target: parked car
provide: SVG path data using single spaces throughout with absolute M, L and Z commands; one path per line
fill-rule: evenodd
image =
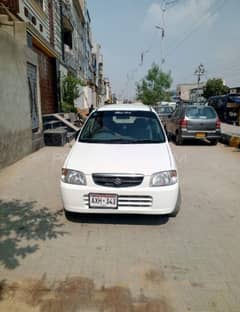
M 164 214 L 176 216 L 180 207 L 180 199 L 179 180 L 176 165 L 165 133 L 154 110 L 150 106 L 129 104 L 125 105 L 116 104 L 102 107 L 93 112 L 89 117 L 78 136 L 63 166 L 61 180 L 61 192 L 65 211 L 67 216 L 72 212 L 81 213 L 88 213 L 153 214 L 157 215 Z
M 182 144 L 184 140 L 191 139 L 206 139 L 213 145 L 217 144 L 221 135 L 221 129 L 220 122 L 218 118 L 217 114 L 213 107 L 198 105 L 178 105 L 175 111 L 170 119 L 168 120 L 166 128 L 168 135 L 175 138 L 176 142 L 178 145 Z
M 176 102 L 172 102 L 162 101 L 157 103 L 159 104 L 157 105 L 162 106 L 166 106 L 164 105 L 170 106 L 174 111 L 176 107 Z
M 224 122 L 235 125 L 240 125 L 240 94 L 227 94 L 229 95 L 214 96 L 209 98 L 208 103 L 209 106 L 213 106 L 222 122 Z
M 171 106 L 165 105 L 161 105 L 163 106 L 159 106 L 155 108 L 156 111 L 165 129 L 167 121 L 167 119 L 171 117 L 173 112 L 173 108 Z

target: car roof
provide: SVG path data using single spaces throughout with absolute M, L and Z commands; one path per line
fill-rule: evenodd
M 132 104 L 119 104 L 105 105 L 97 109 L 99 111 L 151 111 L 151 107 L 140 103 L 136 103 Z

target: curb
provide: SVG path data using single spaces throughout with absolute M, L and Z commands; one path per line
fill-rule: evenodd
M 240 136 L 229 134 L 223 133 L 222 132 L 220 141 L 224 144 L 231 146 L 231 147 L 240 148 Z

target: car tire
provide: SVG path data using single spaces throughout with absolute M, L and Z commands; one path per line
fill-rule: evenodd
M 209 140 L 211 145 L 217 145 L 219 140 L 217 139 L 211 139 L 213 140 Z
M 182 145 L 183 143 L 183 138 L 182 138 L 180 133 L 178 132 L 177 131 L 175 138 L 176 145 Z
M 179 190 L 177 202 L 174 210 L 172 213 L 168 214 L 169 217 L 174 218 L 177 216 L 180 210 L 181 206 L 182 198 L 181 194 L 181 190 Z

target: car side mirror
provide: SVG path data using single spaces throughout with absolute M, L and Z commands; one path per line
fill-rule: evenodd
M 79 130 L 77 131 L 76 131 L 75 135 L 75 139 L 76 141 L 80 132 L 80 130 Z

